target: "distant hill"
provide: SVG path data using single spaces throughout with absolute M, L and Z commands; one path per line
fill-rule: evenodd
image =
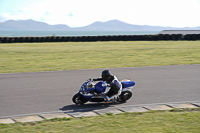
M 60 24 L 61 25 L 50 25 L 46 23 L 42 22 L 38 22 L 30 19 L 31 20 L 19 20 L 17 21 L 13 20 L 9 20 L 5 22 L 1 23 L 0 24 L 0 30 L 45 30 L 45 31 L 51 30 L 55 31 L 53 30 L 70 30 L 71 28 L 69 26 Z
M 100 22 L 98 21 L 91 24 L 87 26 L 75 28 L 70 28 L 69 26 L 62 24 L 54 25 L 50 25 L 46 23 L 42 22 L 40 22 L 29 19 L 30 20 L 19 20 L 17 21 L 13 20 L 9 20 L 5 22 L 1 22 L 0 25 L 0 30 L 33 30 L 52 31 L 153 31 L 172 30 L 198 30 L 200 29 L 200 25 L 199 27 L 191 28 L 187 27 L 185 28 L 167 27 L 156 26 L 140 25 L 134 25 L 119 21 L 120 20 L 112 20 L 105 22 Z
M 163 27 L 155 26 L 139 25 L 134 25 L 119 21 L 120 20 L 110 20 L 112 21 L 102 22 L 95 22 L 90 25 L 84 27 L 76 28 L 79 30 L 83 30 L 100 31 L 159 31 L 165 29 L 170 29 L 173 27 Z

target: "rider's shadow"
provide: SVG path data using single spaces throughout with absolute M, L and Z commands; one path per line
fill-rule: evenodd
M 78 105 L 72 104 L 74 105 L 68 105 L 63 107 L 58 110 L 60 110 L 64 112 L 82 112 L 86 111 L 99 110 L 109 108 L 115 107 L 117 105 L 124 104 L 122 103 L 108 103 L 110 104 L 104 103 L 87 103 L 89 104 Z

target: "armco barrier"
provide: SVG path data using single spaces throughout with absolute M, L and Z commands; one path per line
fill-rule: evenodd
M 195 41 L 196 40 L 200 40 L 200 34 L 185 34 L 187 35 L 179 34 L 159 34 L 155 35 L 117 35 L 99 36 L 55 36 L 37 37 L 0 37 L 0 43 L 20 43 L 29 42 L 27 43 L 36 42 L 75 42 L 86 42 L 103 41 L 165 41 L 170 40 L 174 41 L 183 40 L 191 40 Z

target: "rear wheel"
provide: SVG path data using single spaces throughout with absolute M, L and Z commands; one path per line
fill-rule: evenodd
M 122 92 L 120 96 L 118 97 L 120 97 L 119 102 L 125 102 L 131 98 L 132 96 L 132 92 L 128 90 L 123 92 Z
M 80 105 L 78 104 L 83 104 L 89 101 L 87 99 L 83 97 L 84 96 L 79 93 L 78 93 L 74 95 L 72 99 L 72 100 L 74 103 Z

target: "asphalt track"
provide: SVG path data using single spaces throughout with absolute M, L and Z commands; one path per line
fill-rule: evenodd
M 18 73 L 0 74 L 0 117 L 34 113 L 43 112 L 47 112 L 63 110 L 63 111 L 72 110 L 92 108 L 106 108 L 110 107 L 119 106 L 119 104 L 109 104 L 88 103 L 82 106 L 77 106 L 72 103 L 71 99 L 74 94 L 78 91 L 82 83 L 89 78 L 95 78 L 100 76 L 102 69 L 94 69 L 90 70 L 72 70 L 64 71 L 44 72 L 22 73 Z M 131 99 L 126 103 L 120 104 L 120 106 L 133 105 L 143 104 L 160 103 L 175 102 L 186 101 L 200 101 L 200 64 L 195 65 L 183 65 L 161 66 L 144 67 L 122 68 L 110 68 L 111 72 L 117 76 L 119 80 L 126 79 L 131 79 L 137 83 L 133 89 L 133 95 Z

